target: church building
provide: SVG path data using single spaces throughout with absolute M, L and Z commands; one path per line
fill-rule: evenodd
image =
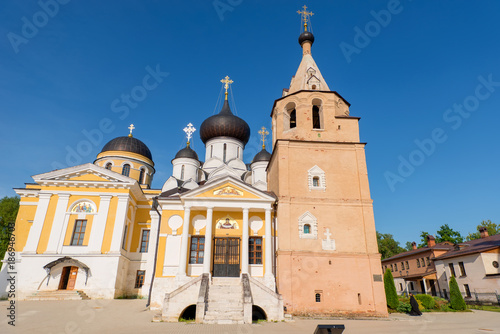
M 131 124 L 129 135 L 113 139 L 106 144 L 93 162 L 33 176 L 33 182 L 15 190 L 21 199 L 16 225 L 16 266 L 18 277 L 17 290 L 19 299 L 47 299 L 67 296 L 109 299 L 137 295 L 147 298 L 149 306 L 159 312 L 163 321 L 176 321 L 187 314 L 193 314 L 198 323 L 251 323 L 256 317 L 280 322 L 286 314 L 301 315 L 338 315 L 387 316 L 387 310 L 363 143 L 359 139 L 359 118 L 349 115 L 350 104 L 339 94 L 329 88 L 311 54 L 314 36 L 306 27 L 310 13 L 304 5 L 302 16 L 305 28 L 299 38 L 302 60 L 288 87 L 271 107 L 272 147 L 268 150 L 265 145 L 266 128 L 258 132 L 263 138 L 262 150 L 249 162 L 243 161 L 243 152 L 252 132 L 247 123 L 230 110 L 227 90 L 232 81 L 228 76 L 221 80 L 226 90 L 225 99 L 219 113 L 205 119 L 197 129 L 191 123 L 186 126 L 187 145 L 172 158 L 173 172 L 160 189 L 151 189 L 155 168 L 153 155 L 145 143 L 133 136 Z M 193 135 L 198 133 L 205 146 L 204 157 L 191 148 L 190 142 Z M 0 277 L 9 273 L 5 265 Z

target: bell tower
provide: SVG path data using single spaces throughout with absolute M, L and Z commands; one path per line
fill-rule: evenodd
M 364 146 L 359 137 L 358 117 L 350 116 L 349 109 L 350 105 L 338 92 L 330 90 L 311 54 L 314 36 L 308 29 L 309 18 L 313 15 L 305 6 L 300 13 L 305 26 L 298 40 L 302 50 L 302 60 L 288 88 L 283 90 L 282 97 L 275 101 L 271 112 L 272 126 L 273 153 L 268 168 L 268 189 L 278 196 L 277 217 L 278 244 L 276 252 L 278 292 L 283 295 L 284 304 L 292 314 L 321 314 L 344 313 L 377 316 L 387 316 L 387 312 L 380 258 L 377 244 L 372 201 L 370 196 Z

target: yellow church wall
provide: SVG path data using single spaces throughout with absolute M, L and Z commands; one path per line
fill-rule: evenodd
M 165 257 L 165 253 L 166 243 L 167 238 L 165 237 L 160 237 L 159 240 L 157 258 L 156 266 L 155 277 L 162 277 L 163 275 L 163 265 Z
M 162 213 L 162 223 L 160 229 L 160 233 L 171 234 L 172 234 L 172 230 L 168 225 L 168 221 L 172 216 L 177 215 L 178 215 L 184 219 L 184 211 L 182 210 L 163 210 Z M 182 225 L 177 231 L 178 236 L 182 233 L 182 227 L 183 229 Z
M 217 237 L 242 237 L 243 219 L 243 213 L 236 211 L 214 211 L 213 214 L 214 223 L 213 230 L 213 235 Z M 238 229 L 220 229 L 214 228 L 219 220 L 225 218 L 227 215 L 236 221 L 238 225 Z
M 20 206 L 18 214 L 16 218 L 15 227 L 15 236 L 16 234 L 15 247 L 16 251 L 22 251 L 26 243 L 32 223 L 34 219 L 36 212 L 37 206 L 33 205 L 23 205 L 23 203 L 30 202 L 25 200 L 27 198 L 22 198 L 20 202 Z M 38 201 L 38 198 L 35 199 Z
M 63 245 L 66 246 L 70 246 L 76 221 L 77 220 L 79 220 L 78 215 L 79 214 L 72 214 L 69 219 Z M 85 220 L 87 220 L 85 233 L 82 245 L 87 247 L 90 236 L 92 228 L 92 224 L 94 217 L 94 215 L 86 215 Z
M 134 224 L 132 239 L 130 245 L 130 252 L 134 252 L 138 251 L 140 243 L 142 229 L 150 229 L 151 220 L 150 219 L 142 221 L 136 220 Z
M 40 185 L 36 184 L 26 184 L 26 189 L 40 189 Z
M 101 253 L 104 254 L 108 253 L 110 250 L 114 225 L 117 213 L 118 197 L 112 197 L 110 201 L 109 209 L 107 218 L 106 223 L 101 249 Z
M 52 195 L 50 199 L 49 206 L 48 206 L 41 233 L 37 248 L 37 253 L 40 254 L 45 252 L 47 246 L 51 231 L 57 205 L 59 199 L 59 195 Z

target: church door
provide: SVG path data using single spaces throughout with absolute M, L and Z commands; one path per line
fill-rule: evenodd
M 214 240 L 215 247 L 214 248 L 214 254 L 213 277 L 239 277 L 240 273 L 240 238 L 230 237 L 215 237 Z
M 78 267 L 70 266 L 72 267 L 68 266 L 63 268 L 59 285 L 58 289 L 61 290 L 73 290 L 75 285 L 78 271 Z

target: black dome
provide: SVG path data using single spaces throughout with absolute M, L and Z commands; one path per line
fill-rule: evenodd
M 113 139 L 106 144 L 101 151 L 101 153 L 107 151 L 123 151 L 135 153 L 139 154 L 151 160 L 152 160 L 152 155 L 148 147 L 141 141 L 133 137 L 126 136 L 118 137 Z
M 188 146 L 187 146 L 176 153 L 174 160 L 175 159 L 180 158 L 189 158 L 193 159 L 198 160 L 198 156 L 197 153 Z
M 246 145 L 250 137 L 250 129 L 247 123 L 242 119 L 232 114 L 227 100 L 225 100 L 222 109 L 219 113 L 208 118 L 201 124 L 200 131 L 200 137 L 204 144 L 210 139 L 223 136 L 236 138 Z
M 263 148 L 260 152 L 256 154 L 252 161 L 252 163 L 258 162 L 261 161 L 270 161 L 271 157 L 271 154 Z
M 301 46 L 305 41 L 310 41 L 311 45 L 314 43 L 314 36 L 311 32 L 307 31 L 306 31 L 300 34 L 298 41 Z

